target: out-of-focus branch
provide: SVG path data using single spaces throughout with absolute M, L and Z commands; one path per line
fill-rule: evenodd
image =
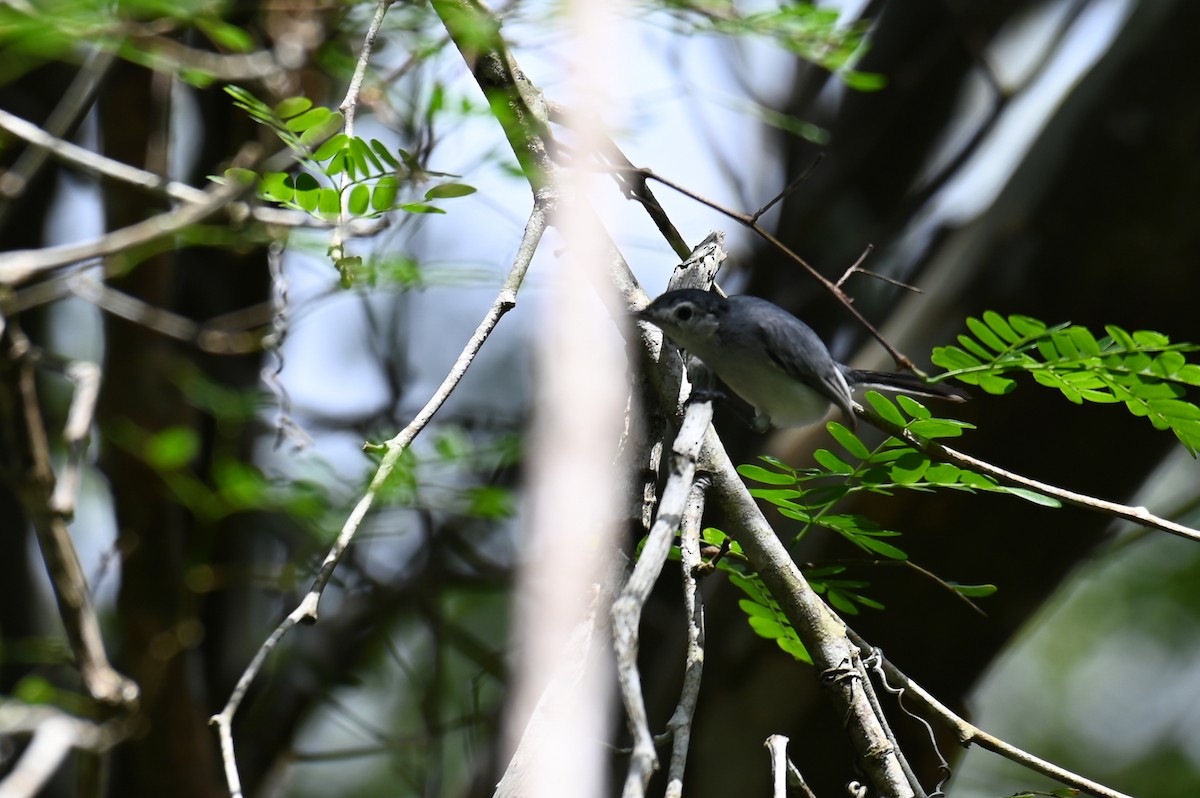
M 543 205 L 535 204 L 513 265 L 496 299 L 439 388 L 410 424 L 381 447 L 384 453 L 373 479 L 345 522 L 334 545 L 327 554 L 308 592 L 297 606 L 268 636 L 242 674 L 221 712 L 211 718 L 209 722 L 217 727 L 228 786 L 233 798 L 242 796 L 240 778 L 237 768 L 232 728 L 233 719 L 250 686 L 279 642 L 297 623 L 315 623 L 321 595 L 379 493 L 394 470 L 400 458 L 415 437 L 429 422 L 457 386 L 481 348 L 504 314 L 516 306 L 517 295 L 537 246 L 548 224 L 548 211 Z
M 176 209 L 111 232 L 90 241 L 30 250 L 18 250 L 0 254 L 0 284 L 16 285 L 46 271 L 78 262 L 116 254 L 175 233 L 218 212 L 251 187 L 236 180 L 231 180 L 223 185 L 215 185 L 204 193 L 204 201 L 186 204 Z M 260 148 L 255 144 L 246 144 L 234 162 L 254 162 Z
M 0 382 L 0 422 L 5 428 L 4 438 L 17 444 L 13 453 L 17 458 L 12 468 L 23 470 L 10 475 L 27 517 L 33 524 L 63 624 L 85 687 L 98 703 L 131 710 L 138 700 L 138 686 L 114 669 L 108 661 L 87 582 L 69 532 L 67 516 L 55 505 L 71 505 L 55 495 L 55 478 L 36 389 L 34 361 L 37 355 L 15 323 L 10 322 L 1 341 L 6 345 L 0 372 L 8 372 Z M 88 396 L 74 408 L 75 417 L 69 419 L 68 426 L 72 436 L 91 419 L 83 416 L 94 407 L 94 396 Z M 90 391 L 96 386 L 85 380 L 80 389 Z
M 488 101 L 535 194 L 551 187 L 556 168 L 551 157 L 554 143 L 548 127 L 548 111 L 540 91 L 532 84 L 511 55 L 499 31 L 499 22 L 489 10 L 476 0 L 433 0 L 432 4 Z
M 129 715 L 103 723 L 96 723 L 69 715 L 50 705 L 29 705 L 13 700 L 0 701 L 0 737 L 31 735 L 32 740 L 0 783 L 0 798 L 31 798 L 39 794 L 42 788 L 58 769 L 71 749 L 81 749 L 101 753 L 127 738 L 132 730 Z
M 75 126 L 92 104 L 95 94 L 116 58 L 111 52 L 93 45 L 66 91 L 46 120 L 43 127 L 32 126 L 35 130 L 42 131 L 53 139 L 58 140 Z M 32 147 L 21 153 L 11 167 L 0 176 L 0 227 L 31 181 L 45 163 L 50 150 L 40 147 Z

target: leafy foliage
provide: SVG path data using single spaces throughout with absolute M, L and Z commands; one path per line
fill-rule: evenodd
M 882 75 L 857 71 L 853 67 L 865 52 L 868 26 L 865 22 L 844 24 L 837 9 L 819 7 L 805 2 L 782 4 L 779 8 L 750 14 L 742 14 L 734 4 L 716 4 L 686 0 L 672 0 L 664 4 L 667 8 L 700 21 L 694 24 L 693 30 L 715 32 L 739 37 L 756 36 L 770 40 L 780 47 L 836 75 L 851 88 L 863 91 L 880 90 L 886 83 Z
M 738 603 L 755 633 L 766 639 L 772 640 L 784 651 L 800 661 L 811 664 L 811 658 L 781 609 L 765 585 L 757 575 L 745 569 L 743 553 L 739 545 L 720 530 L 712 527 L 703 529 L 701 536 L 703 543 L 720 548 L 727 548 L 727 556 L 718 559 L 715 566 L 727 574 L 731 584 L 740 589 L 745 596 Z
M 1048 506 L 1058 506 L 1058 501 L 1030 490 L 1002 485 L 990 476 L 931 459 L 901 439 L 890 437 L 871 449 L 856 434 L 835 421 L 827 427 L 843 451 L 839 453 L 823 448 L 813 453 L 819 467 L 796 470 L 774 458 L 761 457 L 766 466 L 747 464 L 737 469 L 743 477 L 771 487 L 751 489 L 751 494 L 774 505 L 781 515 L 804 523 L 800 536 L 815 527 L 830 529 L 867 553 L 897 560 L 907 559 L 905 552 L 884 538 L 895 538 L 901 533 L 880 528 L 876 523 L 860 515 L 835 513 L 833 508 L 845 498 L 861 492 L 890 495 L 899 490 L 933 491 L 940 489 L 1005 493 Z M 896 403 L 875 392 L 867 393 L 868 402 L 883 417 L 922 438 L 956 437 L 972 425 L 956 420 L 936 417 L 923 405 L 911 397 L 899 396 Z
M 833 531 L 869 555 L 897 562 L 907 561 L 907 554 L 894 542 L 901 532 L 886 529 L 862 515 L 835 512 L 836 505 L 858 492 L 891 495 L 900 490 L 931 492 L 942 489 L 1009 494 L 1043 506 L 1058 507 L 1059 501 L 1030 490 L 1000 485 L 990 476 L 945 463 L 936 462 L 901 439 L 892 436 L 871 448 L 845 426 L 832 421 L 827 427 L 842 451 L 821 448 L 813 454 L 819 467 L 795 469 L 772 457 L 760 457 L 765 465 L 748 464 L 738 467 L 742 477 L 767 486 L 751 489 L 751 494 L 774 505 L 780 514 L 803 523 L 797 538 L 818 527 Z M 776 615 L 778 608 L 755 575 L 743 573 L 736 557 L 721 560 L 717 566 L 738 576 L 733 582 L 747 595 L 740 604 L 757 634 L 776 641 L 782 649 L 807 662 L 786 632 L 776 627 L 787 623 Z M 878 393 L 869 391 L 866 398 L 878 414 L 922 438 L 956 437 L 972 425 L 956 420 L 935 417 L 924 405 L 908 396 L 898 396 L 895 403 Z M 845 577 L 846 566 L 835 564 L 804 568 L 805 577 L 816 591 L 824 595 L 831 605 L 845 614 L 857 614 L 861 608 L 884 609 L 884 605 L 861 592 L 870 583 Z M 996 592 L 993 585 L 967 585 L 943 581 L 944 585 L 965 598 L 980 598 Z M 724 536 L 715 530 L 705 530 L 710 543 L 724 543 Z M 739 552 L 733 542 L 730 553 Z
M 935 348 L 931 360 L 948 371 L 938 379 L 956 378 L 993 394 L 1005 394 L 1017 387 L 1012 372 L 1028 372 L 1038 384 L 1057 389 L 1071 402 L 1123 403 L 1133 415 L 1147 418 L 1157 430 L 1171 430 L 1194 457 L 1200 452 L 1200 408 L 1183 398 L 1188 387 L 1200 386 L 1200 364 L 1188 363 L 1185 353 L 1200 350 L 1200 344 L 1171 343 L 1169 337 L 1154 331 L 1129 332 L 1114 325 L 1105 325 L 1106 336 L 1098 338 L 1085 326 L 1066 324 L 1048 326 L 1040 320 L 1016 314 L 1005 317 L 991 310 L 979 317 L 966 319 L 970 334 L 959 334 L 958 345 Z
M 222 18 L 222 4 L 203 2 L 168 3 L 157 0 L 124 0 L 117 4 L 98 0 L 41 0 L 36 3 L 0 3 L 0 48 L 6 56 L 0 63 L 0 85 L 15 80 L 47 61 L 60 60 L 70 62 L 77 60 L 81 42 L 116 54 L 122 58 L 150 69 L 173 75 L 200 86 L 209 85 L 213 79 L 201 59 L 180 58 L 178 44 L 166 45 L 167 39 L 183 39 L 186 31 L 195 30 L 222 51 L 247 54 L 255 47 L 255 38 L 249 31 Z M 138 28 L 151 19 L 153 33 Z M 143 35 L 130 35 L 135 30 Z
M 419 201 L 401 199 L 402 182 L 416 183 L 432 176 L 451 177 L 446 173 L 428 171 L 407 151 L 400 149 L 394 154 L 378 139 L 367 140 L 341 132 L 345 121 L 341 113 L 319 106 L 304 97 L 288 97 L 271 107 L 242 87 L 228 86 L 224 88 L 236 104 L 256 121 L 270 128 L 283 143 L 295 152 L 307 170 L 294 173 L 270 171 L 257 176 L 260 197 L 284 207 L 303 211 L 327 221 L 343 218 L 372 218 L 394 210 L 418 214 L 446 212 L 433 201 L 468 196 L 476 191 L 475 187 L 455 182 L 443 182 L 430 187 Z

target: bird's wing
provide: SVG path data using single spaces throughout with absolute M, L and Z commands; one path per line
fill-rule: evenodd
M 755 310 L 755 316 L 759 321 L 756 331 L 775 365 L 783 372 L 814 389 L 838 406 L 849 418 L 853 418 L 851 391 L 839 365 L 832 358 L 823 342 L 806 324 L 772 303 L 763 301 Z

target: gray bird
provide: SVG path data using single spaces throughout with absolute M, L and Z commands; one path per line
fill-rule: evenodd
M 693 288 L 666 292 L 634 316 L 657 326 L 679 346 L 702 360 L 730 389 L 756 409 L 755 427 L 761 430 L 771 425 L 804 427 L 823 420 L 832 403 L 842 410 L 850 427 L 855 427 L 852 393 L 853 387 L 864 386 L 959 401 L 969 398 L 965 391 L 938 384 L 929 384 L 911 374 L 856 370 L 835 361 L 822 341 L 805 323 L 771 302 L 752 296 L 741 295 L 726 297 Z

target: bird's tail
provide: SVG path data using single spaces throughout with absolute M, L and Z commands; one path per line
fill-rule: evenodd
M 941 383 L 928 383 L 913 374 L 864 370 L 846 369 L 845 375 L 851 386 L 860 386 L 870 388 L 877 388 L 920 396 L 936 398 L 958 402 L 962 402 L 970 399 L 970 394 L 961 388 Z

